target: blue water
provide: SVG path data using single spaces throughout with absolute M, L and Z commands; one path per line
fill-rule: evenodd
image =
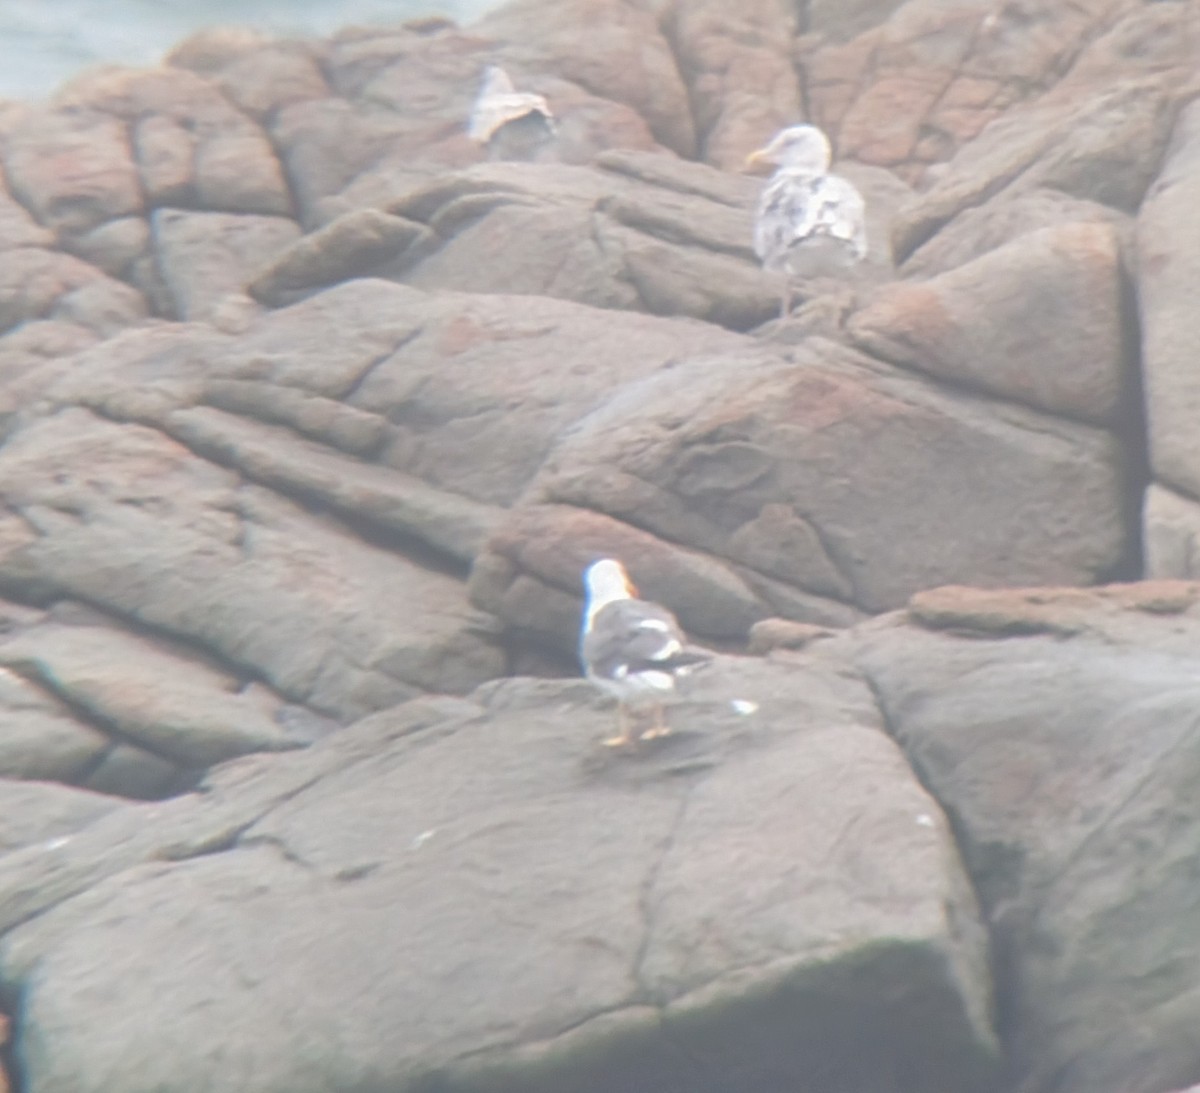
M 444 14 L 466 23 L 499 4 L 499 0 L 0 0 L 0 98 L 34 99 L 45 96 L 78 71 L 97 63 L 153 64 L 174 44 L 199 28 L 222 24 L 237 24 L 277 33 L 323 35 L 347 25 L 371 25 L 393 23 L 428 14 Z

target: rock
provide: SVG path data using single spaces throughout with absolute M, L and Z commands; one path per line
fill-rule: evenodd
M 921 282 L 902 282 L 884 287 L 848 323 L 851 338 L 874 355 L 972 389 L 1011 399 L 1048 412 L 1099 424 L 1112 424 L 1122 410 L 1132 362 L 1126 359 L 1126 328 L 1134 322 L 1125 305 L 1117 237 L 1111 227 L 1097 223 L 1071 223 L 1032 232 L 955 269 Z
M 78 324 L 55 320 L 34 320 L 24 322 L 0 337 L 0 414 L 34 406 L 53 384 L 54 379 L 69 371 L 72 357 L 100 340 L 96 333 Z
M 810 0 L 806 14 L 805 29 L 807 33 L 820 35 L 823 41 L 835 43 L 847 41 L 890 17 L 895 10 L 904 4 L 904 0 Z
M 739 170 L 748 154 L 763 145 L 773 133 L 795 122 L 802 115 L 800 86 L 793 63 L 791 43 L 796 31 L 796 14 L 777 0 L 757 0 L 732 6 L 719 0 L 701 0 L 674 6 L 668 32 L 682 72 L 687 73 L 701 159 L 724 170 Z
M 19 1047 L 30 1089 L 50 1089 L 69 1072 L 81 1091 L 118 1081 L 122 1089 L 349 1088 L 365 1074 L 396 1088 L 436 1080 L 464 1089 L 628 1089 L 647 1079 L 658 1089 L 770 1089 L 817 1072 L 847 1088 L 883 1088 L 900 1069 L 913 1092 L 992 1088 L 996 1058 L 988 1020 L 985 946 L 946 824 L 879 727 L 868 690 L 851 675 L 815 660 L 791 667 L 732 659 L 713 666 L 705 692 L 678 715 L 679 735 L 642 754 L 600 755 L 611 716 L 580 682 L 507 681 L 455 706 L 417 704 L 374 717 L 297 757 L 266 768 L 236 764 L 212 780 L 205 794 L 165 805 L 119 811 L 54 853 L 54 881 L 43 854 L 0 860 L 0 891 L 19 883 L 56 904 L 9 932 L 0 972 L 24 997 Z M 731 687 L 764 700 L 748 722 L 720 700 Z M 139 1022 L 91 1001 L 119 984 Z M 479 994 L 479 981 L 506 983 L 500 994 Z M 409 967 L 414 975 L 378 975 L 379 967 Z M 218 1061 L 208 1048 L 219 1033 L 226 1052 Z
M 210 317 L 223 298 L 244 288 L 268 260 L 281 254 L 297 241 L 300 231 L 293 221 L 281 217 L 160 209 L 152 217 L 153 240 L 165 283 L 171 295 L 174 316 L 185 321 Z
M 829 5 L 809 13 L 809 31 L 826 35 L 838 44 L 803 57 L 808 94 L 815 116 L 834 124 L 842 154 L 915 173 L 926 165 L 947 159 L 1005 110 L 1033 98 L 1057 81 L 1083 40 L 1096 31 L 1107 13 L 1038 3 L 1019 13 L 1002 8 L 984 12 L 974 4 L 917 3 L 873 5 L 869 12 Z
M 103 336 L 111 335 L 144 320 L 148 315 L 147 301 L 140 291 L 116 279 L 100 277 L 90 280 L 67 292 L 58 300 L 51 313 L 53 317 L 91 330 Z
M 488 164 L 419 189 L 391 204 L 395 213 L 427 222 L 439 245 L 413 268 L 399 274 L 407 282 L 422 288 L 480 292 L 516 292 L 557 297 L 609 308 L 636 309 L 664 315 L 686 314 L 737 329 L 749 329 L 777 310 L 777 286 L 759 267 L 751 249 L 753 203 L 757 200 L 757 185 L 747 181 L 740 186 L 740 204 L 725 199 L 733 187 L 716 185 L 709 177 L 717 172 L 696 165 L 656 171 L 642 163 L 630 171 L 618 160 L 616 172 L 552 165 Z
M 239 695 L 240 681 L 176 650 L 171 654 L 152 642 L 109 625 L 66 626 L 47 623 L 0 642 L 0 663 L 37 681 L 69 705 L 111 729 L 121 739 L 181 767 L 205 767 L 248 752 L 285 750 L 298 745 L 281 730 L 273 715 L 281 704 L 277 697 L 252 691 L 250 696 Z
M 202 28 L 184 39 L 169 50 L 164 57 L 164 64 L 204 75 L 211 75 L 230 65 L 277 45 L 265 34 L 251 27 L 226 24 Z
M 6 667 L 0 671 L 0 778 L 44 781 L 75 782 L 84 780 L 102 758 L 111 745 L 109 736 L 83 721 L 65 704 L 40 687 Z
M 741 337 L 695 322 L 607 312 L 549 299 L 429 293 L 380 281 L 357 281 L 316 296 L 257 325 L 242 344 L 223 349 L 216 367 L 210 357 L 207 375 L 263 379 L 264 362 L 276 384 L 343 400 L 357 410 L 386 420 L 388 427 L 380 461 L 433 487 L 491 505 L 507 505 L 522 492 L 562 430 L 593 409 L 623 383 L 667 366 L 678 355 L 718 345 L 743 344 Z M 329 346 L 323 335 L 332 325 L 340 332 L 337 346 Z M 590 346 L 586 360 L 576 353 L 579 344 Z
M 1061 588 L 992 590 L 947 586 L 914 594 L 907 607 L 908 618 L 924 628 L 999 637 L 1040 634 L 1071 636 L 1110 622 L 1112 616 L 1128 611 L 1141 611 L 1158 615 L 1175 615 L 1188 611 L 1200 598 L 1200 586 L 1187 582 L 1151 580 L 1094 589 L 1071 589 Z
M 794 350 L 776 355 L 755 349 L 692 357 L 625 387 L 561 439 L 526 494 L 524 504 L 556 503 L 602 512 L 662 538 L 739 564 L 744 580 L 751 572 L 872 612 L 895 606 L 919 589 L 954 579 L 999 585 L 1034 581 L 1092 583 L 1123 557 L 1126 533 L 1119 517 L 1122 455 L 1110 434 L 1043 415 L 950 394 L 892 371 L 828 342 L 811 339 Z M 796 617 L 777 602 L 769 613 L 828 625 L 830 618 Z M 853 490 L 843 477 L 848 465 L 854 467 Z
M 126 277 L 136 261 L 148 254 L 150 246 L 150 234 L 147 222 L 142 217 L 129 217 L 109 221 L 87 233 L 72 238 L 68 241 L 72 253 L 97 266 L 110 275 L 116 277 Z
M 1070 7 L 1036 0 L 1018 9 L 1000 7 L 986 12 L 974 3 L 951 4 L 922 0 L 899 4 L 886 0 L 875 5 L 810 3 L 796 47 L 807 116 L 830 132 L 842 156 L 892 168 L 911 181 L 930 176 L 1000 117 L 1030 117 L 1018 127 L 1034 135 L 1045 128 L 1047 114 L 1094 99 L 1120 86 L 1147 79 L 1186 102 L 1197 43 L 1196 28 L 1186 5 L 1122 3 Z M 1130 161 L 1123 168 L 1110 162 L 1108 183 L 1124 184 Z M 1081 132 L 1075 138 L 1081 142 L 1093 139 Z
M 152 207 L 175 203 L 215 211 L 268 215 L 289 215 L 292 207 L 286 181 L 268 137 L 257 124 L 233 106 L 211 81 L 174 67 L 140 71 L 109 68 L 87 73 L 73 81 L 54 101 L 61 114 L 70 119 L 81 107 L 104 111 L 120 120 L 123 140 L 125 126 L 132 128 L 139 169 Z
M 1195 893 L 1186 879 L 1200 843 L 1200 817 L 1191 790 L 1200 757 L 1196 723 L 1195 645 L 1200 638 L 1200 586 L 1163 583 L 1106 590 L 1046 589 L 981 594 L 971 590 L 939 595 L 935 630 L 927 629 L 929 606 L 864 628 L 848 638 L 878 695 L 890 730 L 953 820 L 991 931 L 1001 1018 L 1014 1087 L 1075 1093 L 1105 1090 L 1145 1093 L 1177 1086 L 1200 1068 L 1195 1036 L 1197 951 L 1188 915 Z M 1113 998 L 1133 999 L 1139 1016 L 1135 1031 Z M 821 647 L 836 652 L 837 638 Z
M 322 53 L 307 42 L 261 43 L 220 65 L 209 68 L 207 74 L 213 76 L 224 94 L 242 110 L 263 124 L 287 105 L 325 98 L 331 93 L 321 69 Z M 187 53 L 176 51 L 169 63 L 179 64 L 187 58 Z M 189 67 L 196 68 L 194 53 Z
M 78 323 L 106 334 L 120 327 L 137 322 L 145 313 L 145 301 L 135 289 L 107 277 L 95 267 L 61 252 L 32 247 L 24 247 L 6 253 L 0 268 L 0 332 L 9 330 L 27 321 L 48 317 Z
M 199 453 L 244 471 L 249 477 L 284 491 L 318 501 L 356 520 L 419 540 L 439 553 L 469 565 L 500 520 L 500 510 L 451 493 L 430 488 L 418 478 L 334 455 L 319 444 L 296 440 L 289 432 L 264 426 L 205 407 L 175 411 L 161 421 L 163 429 Z
M 378 108 L 360 111 L 351 103 L 339 98 L 302 101 L 283 108 L 271 124 L 270 133 L 277 147 L 296 202 L 298 220 L 312 227 L 363 205 L 382 204 L 384 199 L 335 204 L 332 215 L 322 215 L 323 204 L 376 166 L 397 144 L 406 149 L 407 128 L 401 116 Z M 410 161 L 390 163 L 385 173 L 387 193 L 408 188 L 426 179 L 431 172 Z
M 1188 496 L 1182 495 L 1158 483 L 1151 483 L 1146 491 L 1143 509 L 1143 526 L 1146 576 L 1157 578 L 1182 578 L 1200 576 L 1200 503 Z
M 147 198 L 153 207 L 187 204 L 195 201 L 194 163 L 197 139 L 185 124 L 159 114 L 153 114 L 138 121 L 133 131 L 133 142 Z
M 278 306 L 291 301 L 300 293 L 356 277 L 369 276 L 385 263 L 401 260 L 406 252 L 417 250 L 430 239 L 430 233 L 422 225 L 373 209 L 362 209 L 345 214 L 311 234 L 301 237 L 279 254 L 249 282 L 248 292 L 267 306 Z
M 503 670 L 503 656 L 462 603 L 459 584 L 450 577 L 428 571 L 262 489 L 240 484 L 236 475 L 193 456 L 185 447 L 148 428 L 103 422 L 82 409 L 69 409 L 33 424 L 0 451 L 0 493 L 8 507 L 0 568 L 0 583 L 51 597 L 75 597 L 199 645 L 227 662 L 270 682 L 283 696 L 343 719 L 405 699 L 420 690 L 464 691 Z M 23 529 L 37 527 L 33 539 Z
M 1120 241 L 1123 258 L 1132 252 L 1132 222 L 1129 216 L 1097 202 L 1075 198 L 1058 191 L 1035 188 L 999 196 L 981 205 L 966 209 L 951 220 L 928 241 L 907 257 L 901 271 L 906 278 L 924 278 L 959 267 L 1026 234 L 1048 228 L 1062 228 L 1070 224 L 1108 226 Z
M 1196 201 L 1200 199 L 1200 104 L 1194 103 L 1182 111 L 1161 172 L 1137 218 L 1137 279 L 1143 338 L 1144 368 L 1151 466 L 1154 476 L 1170 489 L 1194 499 L 1200 497 L 1200 453 L 1193 424 L 1200 407 L 1200 387 L 1195 376 L 1193 348 L 1200 337 L 1200 323 L 1187 300 L 1200 272 L 1200 226 L 1195 215 Z M 1185 576 L 1187 571 L 1169 574 L 1158 571 L 1162 575 Z
M 30 107 L 19 114 L 16 124 L 6 124 L 0 132 L 0 148 L 9 189 L 40 223 L 55 232 L 69 235 L 82 234 L 109 220 L 142 213 L 143 204 L 137 169 L 131 157 L 123 124 L 94 109 L 86 111 L 61 111 L 48 107 Z
M 1023 109 L 1010 111 L 993 123 L 950 162 L 947 174 L 899 214 L 893 246 L 898 260 L 903 261 L 954 216 L 1010 187 L 1014 191 L 1038 188 L 1058 189 L 1072 196 L 1128 211 L 1136 208 L 1153 178 L 1152 172 L 1169 135 L 1175 105 L 1173 95 L 1156 79 L 1125 82 L 1084 98 L 1060 96 Z
M 830 636 L 832 632 L 826 628 L 779 618 L 767 618 L 756 622 L 749 630 L 748 652 L 755 655 L 763 655 L 775 649 L 802 649 L 820 639 Z
M 196 148 L 194 169 L 197 200 L 204 208 L 242 214 L 258 214 L 262 216 L 290 216 L 292 209 L 286 183 L 271 145 L 264 134 L 256 128 L 245 126 L 232 131 L 219 131 L 200 143 Z
M 430 237 L 378 272 L 424 289 L 546 295 L 608 308 L 634 309 L 667 315 L 685 314 L 735 329 L 747 330 L 777 313 L 779 285 L 763 272 L 752 250 L 753 218 L 762 183 L 660 155 L 623 151 L 600 156 L 597 169 L 554 164 L 488 163 L 426 182 L 387 201 L 389 213 L 428 225 Z M 893 211 L 909 194 L 908 188 L 888 172 L 862 167 L 850 169 L 870 200 L 871 274 L 877 278 L 893 273 L 887 242 Z
M 273 140 L 280 149 L 304 224 L 319 225 L 364 208 L 385 208 L 408 191 L 450 169 L 476 164 L 486 154 L 467 137 L 466 123 L 486 64 L 502 63 L 522 87 L 547 97 L 556 115 L 556 138 L 538 157 L 557 162 L 584 164 L 609 147 L 660 149 L 644 119 L 631 106 L 582 87 L 574 70 L 558 76 L 541 63 L 525 64 L 513 51 L 477 34 L 460 32 L 450 24 L 425 27 L 410 24 L 380 33 L 348 30 L 332 39 L 322 56 L 322 67 L 338 97 L 302 100 L 283 107 L 270 122 Z
M 1200 583 L 1155 580 L 1088 589 L 1114 576 L 1200 574 L 1200 464 L 1192 455 L 1197 109 L 1195 4 L 1181 3 L 778 2 L 519 0 L 466 31 L 438 18 L 291 43 L 236 29 L 196 36 L 159 68 L 85 73 L 43 105 L 0 104 L 0 595 L 0 673 L 0 1008 L 17 1019 L 1 1054 L 23 1089 L 552 1091 L 1022 1093 L 1155 1093 L 1196 1081 L 1195 674 Z M 824 126 L 869 207 L 870 261 L 784 321 L 749 243 L 761 182 L 727 170 L 772 129 L 805 117 Z M 580 570 L 610 553 L 699 640 L 720 651 L 668 712 L 674 735 L 624 752 L 599 747 L 617 714 L 579 674 Z M 531 163 L 485 162 L 463 124 L 488 62 L 552 104 L 559 134 Z
M 0 847 L 0 852 L 6 854 L 19 848 L 47 842 L 68 843 L 72 837 L 93 822 L 121 807 L 118 800 L 83 790 L 43 783 L 0 779 Z
M 195 770 L 185 771 L 169 760 L 137 746 L 125 744 L 116 744 L 108 750 L 100 761 L 89 773 L 83 784 L 89 789 L 99 793 L 128 798 L 152 800 L 171 796 L 181 792 L 195 781 Z
M 531 632 L 573 658 L 578 639 L 582 607 L 580 574 L 596 558 L 611 556 L 623 559 L 646 598 L 669 604 L 687 630 L 712 638 L 740 638 L 766 611 L 762 599 L 730 568 L 697 552 L 671 544 L 603 514 L 555 505 L 531 505 L 516 509 L 487 545 L 487 553 L 477 560 L 469 585 L 473 602 L 521 630 Z
M 55 239 L 54 233 L 39 225 L 22 205 L 11 196 L 0 174 L 0 250 L 6 251 L 22 247 L 52 247 Z

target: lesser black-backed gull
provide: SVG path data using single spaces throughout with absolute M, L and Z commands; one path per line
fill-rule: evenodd
M 669 734 L 663 707 L 675 694 L 677 675 L 709 659 L 707 653 L 686 649 L 683 634 L 673 614 L 664 607 L 637 598 L 637 592 L 621 562 L 606 558 L 591 565 L 583 575 L 587 596 L 580 641 L 580 659 L 586 676 L 595 686 L 618 699 L 618 733 L 604 742 L 611 746 L 633 743 L 635 711 L 645 708 L 652 709 L 652 723 L 636 737 L 645 740 Z
M 481 86 L 468 122 L 468 137 L 488 149 L 490 159 L 530 159 L 555 136 L 554 118 L 546 99 L 542 95 L 517 91 L 505 70 L 497 65 L 489 65 L 485 68 Z
M 868 249 L 865 224 L 865 202 L 856 187 L 844 178 L 828 173 L 831 157 L 830 144 L 824 133 L 813 125 L 799 125 L 782 130 L 766 146 L 750 154 L 746 166 L 774 165 L 776 169 L 761 195 L 754 228 L 754 250 L 768 271 L 784 273 L 785 280 L 781 303 L 781 319 L 789 313 L 794 280 L 826 276 L 846 270 L 865 258 Z

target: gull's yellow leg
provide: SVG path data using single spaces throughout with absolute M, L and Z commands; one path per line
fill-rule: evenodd
M 618 702 L 617 710 L 618 734 L 603 741 L 605 746 L 613 747 L 624 746 L 633 743 L 632 726 L 630 715 L 624 703 Z
M 654 716 L 651 726 L 640 735 L 640 739 L 647 740 L 669 735 L 671 731 L 665 720 L 664 708 L 662 704 L 656 704 L 654 708 Z

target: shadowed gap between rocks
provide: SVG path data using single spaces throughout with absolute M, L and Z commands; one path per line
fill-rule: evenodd
M 1136 283 L 1123 255 L 1118 262 L 1121 345 L 1122 358 L 1125 362 L 1124 389 L 1118 403 L 1118 413 L 1112 429 L 1124 449 L 1124 499 L 1122 521 L 1127 530 L 1125 553 L 1108 572 L 1098 575 L 1097 584 L 1140 580 L 1145 576 L 1145 551 L 1143 539 L 1143 506 L 1146 492 L 1152 481 L 1143 362 L 1141 353 L 1142 335 Z
M 960 817 L 939 795 L 919 763 L 913 760 L 896 731 L 895 724 L 886 696 L 867 667 L 858 665 L 859 674 L 873 697 L 884 731 L 895 744 L 918 783 L 942 811 L 954 841 L 964 876 L 970 885 L 979 913 L 979 920 L 987 935 L 987 954 L 988 972 L 992 988 L 993 1021 L 996 1034 L 1002 1047 L 1003 1066 L 1009 1066 L 1012 1022 L 1012 1007 L 1004 1001 L 1011 995 L 1007 985 L 1012 982 L 1012 974 L 993 928 L 991 908 L 985 899 L 977 878 L 970 868 L 971 857 L 964 852 L 967 834 Z

